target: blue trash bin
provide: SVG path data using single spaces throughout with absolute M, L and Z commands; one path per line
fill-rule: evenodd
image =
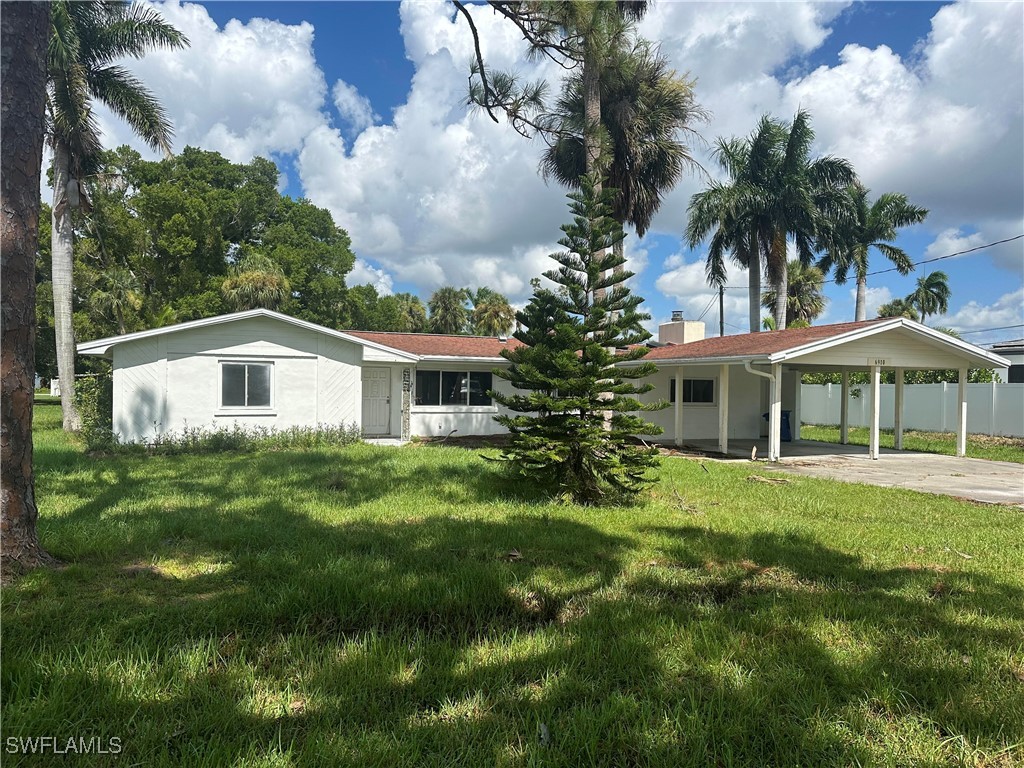
M 792 411 L 786 410 L 782 411 L 781 437 L 781 441 L 786 442 L 792 442 L 791 419 L 791 415 Z M 770 414 L 766 412 L 763 416 L 764 421 L 770 421 Z

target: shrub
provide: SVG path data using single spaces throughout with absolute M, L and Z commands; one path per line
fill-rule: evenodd
M 245 427 L 236 423 L 230 426 L 215 428 L 185 426 L 181 431 L 172 431 L 161 434 L 148 443 L 120 443 L 113 441 L 110 448 L 120 453 L 145 453 L 159 455 L 206 454 L 232 452 L 245 452 L 261 450 L 302 449 L 349 445 L 361 441 L 360 427 L 354 422 L 348 425 L 319 424 L 315 426 L 276 429 L 265 427 Z
M 80 379 L 76 384 L 76 397 L 82 422 L 81 434 L 89 451 L 107 451 L 113 449 L 117 442 L 112 427 L 113 388 L 110 370 Z

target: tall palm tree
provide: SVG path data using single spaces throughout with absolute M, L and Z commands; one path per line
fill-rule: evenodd
M 866 320 L 866 296 L 869 250 L 875 247 L 890 260 L 901 275 L 911 274 L 913 264 L 905 252 L 891 243 L 896 237 L 899 228 L 919 223 L 927 217 L 928 210 L 911 204 L 905 194 L 884 193 L 871 204 L 868 200 L 869 190 L 858 182 L 847 187 L 847 214 L 838 220 L 834 229 L 825 232 L 826 255 L 818 263 L 825 273 L 833 269 L 835 282 L 840 285 L 844 284 L 851 269 L 855 272 L 857 282 L 855 320 Z
M 824 274 L 817 266 L 803 264 L 798 258 L 788 262 L 787 291 L 788 289 L 786 320 L 787 327 L 797 322 L 810 325 L 824 310 L 828 300 L 823 294 Z M 761 296 L 761 304 L 764 308 L 773 310 L 777 304 L 777 298 L 774 289 L 769 289 Z
M 784 141 L 772 155 L 770 171 L 761 177 L 761 183 L 748 202 L 757 217 L 762 217 L 770 223 L 771 237 L 766 259 L 767 275 L 776 296 L 774 316 L 778 330 L 785 330 L 788 294 L 787 243 L 791 236 L 795 245 L 797 257 L 804 263 L 809 263 L 818 244 L 818 238 L 826 228 L 825 222 L 841 216 L 844 209 L 845 188 L 856 180 L 849 161 L 829 156 L 813 159 L 809 155 L 814 136 L 808 111 L 799 110 L 789 127 L 782 126 Z
M 169 154 L 172 131 L 165 111 L 140 81 L 115 62 L 126 57 L 139 58 L 152 48 L 179 48 L 188 45 L 187 39 L 149 6 L 95 0 L 55 0 L 51 4 L 51 32 L 47 55 L 48 77 L 47 109 L 49 140 L 53 153 L 52 252 L 55 335 L 65 429 L 76 430 L 81 426 L 74 400 L 74 341 L 71 321 L 73 297 L 73 235 L 71 210 L 84 202 L 83 180 L 95 170 L 101 145 L 92 107 L 94 99 L 104 103 L 152 147 Z
M 929 314 L 944 314 L 948 309 L 948 303 L 951 293 L 948 284 L 948 276 L 942 271 L 935 271 L 924 277 L 918 278 L 915 291 L 906 298 L 920 313 L 921 321 L 923 324 Z
M 515 311 L 505 296 L 487 287 L 482 287 L 470 296 L 473 304 L 472 319 L 473 330 L 476 335 L 487 336 L 496 336 L 506 334 L 511 330 L 515 321 Z
M 227 302 L 237 310 L 245 310 L 258 308 L 279 309 L 291 295 L 291 286 L 281 267 L 268 256 L 258 253 L 251 253 L 241 258 L 231 269 L 231 273 L 222 285 L 221 292 Z
M 432 332 L 444 334 L 465 334 L 469 326 L 469 313 L 466 306 L 468 298 L 466 289 L 445 286 L 436 290 L 431 296 L 428 302 L 428 306 L 430 314 L 430 327 Z
M 713 232 L 706 267 L 709 284 L 722 287 L 725 281 L 724 253 L 731 252 L 736 262 L 748 271 L 749 326 L 752 333 L 759 330 L 759 306 L 762 289 L 762 266 L 766 267 L 775 241 L 776 225 L 775 214 L 770 204 L 770 191 L 776 184 L 782 162 L 781 148 L 787 144 L 786 126 L 765 114 L 747 139 L 717 140 L 715 156 L 728 177 L 728 182 L 712 182 L 708 189 L 691 197 L 686 235 L 692 248 Z
M 615 191 L 611 216 L 622 225 L 633 225 L 639 238 L 644 236 L 661 204 L 663 195 L 672 189 L 687 169 L 699 167 L 679 134 L 694 133 L 694 122 L 706 119 L 707 113 L 695 102 L 693 81 L 677 75 L 666 60 L 648 41 L 640 39 L 602 70 L 600 82 L 601 100 L 601 122 L 610 148 L 605 180 Z M 556 109 L 560 126 L 557 139 L 546 148 L 541 163 L 542 174 L 572 189 L 580 188 L 580 179 L 587 171 L 585 143 L 585 110 L 582 74 L 576 74 L 567 80 Z M 617 255 L 622 256 L 623 240 L 614 245 Z
M 760 328 L 761 268 L 771 240 L 771 225 L 765 218 L 756 216 L 754 207 L 749 202 L 762 182 L 761 177 L 771 165 L 771 157 L 779 140 L 777 123 L 764 117 L 755 132 L 747 139 L 717 139 L 714 157 L 728 177 L 727 181 L 712 180 L 706 189 L 693 195 L 688 207 L 685 237 L 689 247 L 695 248 L 711 233 L 706 266 L 708 283 L 717 288 L 726 284 L 725 255 L 730 253 L 737 264 L 748 271 L 749 332 L 758 332 Z

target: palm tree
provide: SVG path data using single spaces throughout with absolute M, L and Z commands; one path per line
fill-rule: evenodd
M 825 273 L 834 268 L 834 281 L 840 285 L 845 283 L 849 270 L 854 269 L 857 281 L 855 321 L 866 320 L 866 294 L 869 250 L 875 247 L 890 260 L 901 275 L 911 274 L 913 264 L 905 252 L 891 243 L 896 237 L 898 228 L 922 222 L 929 211 L 911 204 L 905 194 L 885 193 L 869 205 L 868 198 L 869 190 L 858 182 L 847 187 L 847 215 L 839 219 L 834 230 L 823 233 L 827 249 L 826 256 L 818 263 Z
M 402 330 L 406 332 L 420 333 L 426 331 L 428 325 L 428 321 L 426 309 L 418 296 L 408 293 L 395 294 L 395 299 L 399 302 L 402 326 Z
M 924 277 L 918 278 L 915 291 L 906 298 L 920 313 L 921 322 L 924 323 L 928 314 L 944 314 L 948 309 L 948 303 L 951 293 L 949 288 L 947 275 L 941 271 L 935 271 Z
M 449 286 L 445 286 L 436 290 L 429 299 L 428 304 L 430 315 L 430 327 L 432 332 L 446 334 L 462 334 L 466 332 L 469 325 L 469 314 L 466 305 L 468 299 L 467 290 Z
M 768 173 L 760 176 L 760 183 L 746 203 L 752 210 L 755 217 L 762 217 L 770 224 L 771 234 L 766 263 L 768 277 L 776 296 L 774 316 L 778 330 L 785 330 L 788 298 L 787 241 L 792 236 L 798 258 L 805 263 L 810 263 L 820 235 L 826 228 L 825 222 L 841 216 L 846 187 L 854 182 L 855 175 L 848 161 L 830 156 L 814 159 L 809 158 L 814 134 L 807 111 L 799 110 L 788 128 L 780 126 L 785 140 L 772 155 Z
M 797 258 L 788 262 L 786 327 L 790 327 L 796 323 L 809 325 L 824 311 L 827 301 L 823 293 L 824 274 L 818 267 L 803 264 Z M 777 304 L 775 289 L 769 289 L 761 296 L 761 305 L 765 308 L 773 310 Z
M 237 310 L 245 310 L 258 308 L 279 309 L 291 295 L 291 286 L 279 265 L 266 255 L 258 253 L 251 253 L 239 259 L 231 269 L 231 273 L 222 285 L 221 292 L 227 302 Z
M 610 147 L 606 175 L 607 185 L 615 190 L 611 216 L 621 225 L 633 225 L 639 238 L 645 235 L 665 193 L 673 188 L 687 168 L 699 167 L 687 146 L 678 138 L 681 133 L 694 132 L 693 123 L 707 118 L 707 113 L 695 103 L 693 81 L 676 75 L 665 58 L 646 40 L 636 40 L 630 50 L 619 55 L 601 72 L 601 122 Z M 580 179 L 587 171 L 585 143 L 585 110 L 582 75 L 577 74 L 567 80 L 556 109 L 560 125 L 558 138 L 545 149 L 541 164 L 542 174 L 572 189 L 580 188 Z M 620 239 L 614 246 L 616 254 L 621 257 L 624 242 Z
M 125 312 L 130 310 L 139 311 L 142 306 L 142 284 L 136 275 L 127 267 L 116 265 L 111 267 L 101 274 L 99 282 L 101 286 L 91 294 L 90 300 L 99 310 L 112 313 L 122 335 L 127 333 L 125 318 Z
M 115 61 L 128 57 L 139 58 L 152 48 L 181 48 L 189 41 L 151 8 L 141 5 L 93 0 L 55 0 L 51 4 L 51 32 L 47 56 L 48 78 L 47 108 L 49 140 L 53 153 L 52 250 L 55 335 L 65 429 L 76 430 L 81 426 L 74 400 L 74 341 L 71 321 L 73 297 L 73 236 L 71 209 L 82 204 L 84 196 L 82 181 L 95 170 L 100 144 L 91 101 L 98 99 L 129 124 L 150 145 L 169 154 L 172 129 L 163 108 L 141 82 Z
M 717 139 L 714 156 L 729 178 L 726 182 L 712 180 L 707 188 L 692 197 L 687 210 L 688 218 L 685 235 L 689 247 L 695 248 L 711 233 L 706 269 L 709 285 L 723 287 L 726 281 L 725 255 L 730 252 L 735 262 L 748 271 L 748 294 L 749 326 L 751 333 L 760 330 L 761 267 L 766 255 L 771 238 L 770 221 L 755 215 L 756 211 L 749 203 L 762 181 L 761 177 L 771 165 L 771 157 L 778 140 L 778 124 L 764 117 L 756 131 L 747 139 Z
M 476 335 L 487 336 L 497 336 L 507 334 L 511 329 L 515 321 L 515 311 L 505 296 L 487 287 L 482 287 L 470 296 L 473 304 L 472 317 L 473 330 Z
M 920 321 L 920 316 L 917 310 L 913 305 L 909 297 L 904 299 L 895 299 L 878 307 L 877 317 L 887 318 L 894 317 L 904 317 L 916 321 Z

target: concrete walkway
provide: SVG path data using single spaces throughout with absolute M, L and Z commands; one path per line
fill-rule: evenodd
M 902 488 L 969 499 L 980 502 L 1024 506 L 1024 464 L 915 452 L 882 449 L 879 460 L 870 460 L 865 446 L 842 445 L 809 441 L 782 443 L 782 457 L 776 465 L 763 465 L 769 469 L 848 482 L 857 482 L 886 487 Z M 748 460 L 755 445 L 759 457 L 767 456 L 767 441 L 748 441 L 730 441 L 729 456 Z M 696 441 L 687 446 L 711 453 L 718 449 L 715 441 Z

